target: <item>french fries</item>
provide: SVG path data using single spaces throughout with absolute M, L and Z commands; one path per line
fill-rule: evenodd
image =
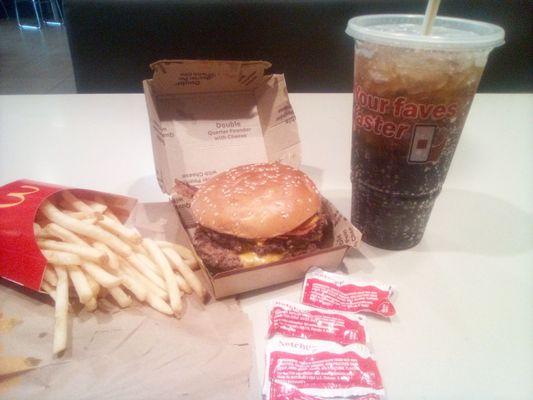
M 33 227 L 37 242 L 48 263 L 40 288 L 54 300 L 56 317 L 53 350 L 56 356 L 67 348 L 67 320 L 69 308 L 69 284 L 72 288 L 72 299 L 77 299 L 86 311 L 93 312 L 100 306 L 105 308 L 107 295 L 121 308 L 130 307 L 135 299 L 166 315 L 180 317 L 183 310 L 183 295 L 194 293 L 204 302 L 207 292 L 193 271 L 198 265 L 196 258 L 189 249 L 173 243 L 143 238 L 136 229 L 124 226 L 105 202 L 99 197 L 92 199 L 79 198 L 68 191 L 63 191 L 57 199 L 43 202 Z
M 185 279 L 179 274 L 175 274 L 176 279 L 177 283 L 178 286 L 181 291 L 187 294 L 191 294 L 193 292 L 192 289 Z
M 149 292 L 147 295 L 147 301 L 150 306 L 156 310 L 160 312 L 168 315 L 172 315 L 173 311 L 167 303 L 161 298 Z
M 181 301 L 180 290 L 177 281 L 168 261 L 161 250 L 153 240 L 146 238 L 142 240 L 143 246 L 148 252 L 154 262 L 156 262 L 164 277 L 166 283 L 166 287 L 169 294 L 170 305 L 173 311 L 177 314 L 180 315 L 183 307 Z
M 198 297 L 203 301 L 206 297 L 207 293 L 205 289 L 196 275 L 192 270 L 183 260 L 177 252 L 173 248 L 167 247 L 162 249 L 163 253 L 179 272 Z
M 51 224 L 46 225 L 42 232 L 47 233 L 51 236 L 58 238 L 67 243 L 72 243 L 84 245 L 89 244 L 74 233 L 66 229 L 61 226 L 54 223 L 49 223 Z
M 121 279 L 109 273 L 104 269 L 98 265 L 88 261 L 81 262 L 81 268 L 97 282 L 97 283 L 106 288 L 114 288 L 122 283 Z
M 106 209 L 104 213 L 104 215 L 110 218 L 119 223 L 120 223 L 120 221 L 116 216 L 110 209 Z
M 142 242 L 142 238 L 140 234 L 136 230 L 126 227 L 119 222 L 115 221 L 115 220 L 104 215 L 100 221 L 98 221 L 98 224 L 105 229 L 116 235 L 123 240 L 136 244 L 140 244 Z
M 90 302 L 94 298 L 94 294 L 91 288 L 85 275 L 79 267 L 74 266 L 68 269 L 68 275 L 72 282 L 79 299 L 82 304 L 86 304 Z
M 92 208 L 69 191 L 65 191 L 61 193 L 61 194 L 65 202 L 73 209 L 83 213 L 87 214 L 87 216 L 95 216 L 97 215 Z
M 123 284 L 138 300 L 142 302 L 146 301 L 147 296 L 148 292 L 145 286 L 140 282 L 131 276 L 126 273 L 122 273 L 120 276 L 123 282 Z
M 136 254 L 127 258 L 127 261 L 132 265 L 142 274 L 160 288 L 165 289 L 165 283 L 161 277 L 158 273 L 157 269 L 155 270 L 151 268 L 150 263 L 143 259 L 141 254 Z
M 96 298 L 100 292 L 100 286 L 90 275 L 86 275 L 86 278 L 88 283 L 90 287 L 94 297 Z
M 97 196 L 95 200 L 90 200 L 86 201 L 86 205 L 87 203 L 95 213 L 103 214 L 108 209 L 107 205 L 103 204 L 105 203 L 101 197 L 102 196 Z
M 54 222 L 63 227 L 76 233 L 87 237 L 91 239 L 105 243 L 112 249 L 121 255 L 127 256 L 132 254 L 131 247 L 116 236 L 99 227 L 71 217 L 61 211 L 47 200 L 41 205 L 40 210 L 50 221 Z
M 114 271 L 118 271 L 119 267 L 119 264 L 118 257 L 114 252 L 109 249 L 109 247 L 102 243 L 98 242 L 94 242 L 93 245 L 94 248 L 99 250 L 105 254 L 107 255 L 107 265 L 110 269 Z
M 52 285 L 45 281 L 44 280 L 41 284 L 41 289 L 49 295 L 54 301 L 55 303 L 56 297 L 56 293 L 55 286 L 52 286 Z
M 186 264 L 188 264 L 191 269 L 195 270 L 199 269 L 198 261 L 192 251 L 185 247 L 178 244 L 173 243 L 159 240 L 155 242 L 163 249 L 168 248 L 173 248 L 180 256 Z
M 64 267 L 60 266 L 54 266 L 58 279 L 55 297 L 55 326 L 54 330 L 53 353 L 57 355 L 66 349 L 67 335 L 67 323 L 68 305 L 69 289 L 67 273 Z
M 93 296 L 85 305 L 85 309 L 90 312 L 92 312 L 96 310 L 97 308 L 97 302 L 95 298 Z
M 114 298 L 121 308 L 129 307 L 132 303 L 132 301 L 131 297 L 126 294 L 120 287 L 113 287 L 109 289 L 109 292 L 113 298 Z
M 126 274 L 130 276 L 140 282 L 147 290 L 147 292 L 150 292 L 163 299 L 164 300 L 168 300 L 168 293 L 159 287 L 137 270 L 126 261 L 120 258 L 120 263 L 122 271 Z
M 78 255 L 61 251 L 49 250 L 44 250 L 43 248 L 42 252 L 45 257 L 49 263 L 56 265 L 66 266 L 75 265 L 80 265 L 82 261 Z
M 53 286 L 57 286 L 57 276 L 54 270 L 48 266 L 47 266 L 44 272 L 44 276 L 43 279 L 51 285 Z
M 37 242 L 41 249 L 54 250 L 58 250 L 56 251 L 71 253 L 88 260 L 98 263 L 103 263 L 107 262 L 108 258 L 108 254 L 102 251 L 97 248 L 84 245 L 60 242 L 51 240 L 41 240 Z

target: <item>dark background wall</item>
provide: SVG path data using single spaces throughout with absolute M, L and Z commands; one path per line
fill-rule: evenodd
M 424 13 L 426 0 L 240 0 L 64 0 L 64 6 L 69 40 L 78 92 L 141 92 L 141 80 L 151 76 L 148 64 L 159 59 L 260 59 L 272 61 L 272 72 L 285 72 L 290 92 L 350 92 L 352 84 L 353 54 L 353 40 L 343 32 L 349 18 L 358 15 L 377 13 Z M 444 0 L 438 15 L 454 16 L 481 20 L 501 25 L 506 31 L 506 45 L 493 51 L 480 86 L 480 92 L 529 92 L 533 90 L 531 67 L 532 1 Z
M 18 5 L 21 16 L 25 16 L 29 15 L 33 18 L 34 13 L 32 4 L 31 0 L 18 0 L 19 4 Z M 14 6 L 15 0 L 2 0 L 5 7 L 7 11 L 7 16 L 14 19 L 16 18 L 15 5 Z M 50 16 L 51 19 L 53 15 L 50 8 L 49 1 L 45 0 L 41 1 L 42 6 L 42 10 L 46 17 Z M 2 8 L 0 11 L 0 17 L 6 17 Z M 61 8 L 64 0 L 57 0 Z

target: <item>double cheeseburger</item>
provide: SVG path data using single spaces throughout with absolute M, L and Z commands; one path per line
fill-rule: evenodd
M 332 224 L 322 210 L 321 199 L 316 186 L 304 173 L 289 166 L 278 163 L 270 164 L 255 164 L 240 166 L 219 174 L 204 183 L 194 195 L 191 205 L 192 212 L 199 225 L 194 236 L 194 246 L 208 269 L 217 272 L 256 266 L 311 252 L 324 247 L 332 240 Z

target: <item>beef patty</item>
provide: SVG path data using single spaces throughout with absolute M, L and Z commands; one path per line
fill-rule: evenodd
M 282 235 L 260 241 L 256 240 L 239 238 L 231 235 L 223 234 L 201 226 L 197 228 L 194 237 L 194 246 L 207 268 L 214 272 L 225 271 L 244 267 L 239 255 L 250 252 L 262 256 L 273 254 L 280 255 L 279 259 L 284 259 L 311 252 L 326 246 L 332 237 L 332 225 L 324 213 L 320 212 L 316 223 L 312 230 L 303 235 L 294 236 L 288 235 Z

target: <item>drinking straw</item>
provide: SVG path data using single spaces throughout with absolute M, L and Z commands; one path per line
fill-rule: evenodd
M 422 35 L 430 35 L 434 20 L 437 14 L 438 10 L 441 0 L 428 0 L 428 1 L 422 27 Z

